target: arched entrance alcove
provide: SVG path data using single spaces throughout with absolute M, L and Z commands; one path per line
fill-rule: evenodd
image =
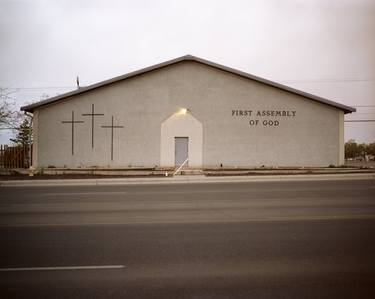
M 185 111 L 185 113 L 176 113 L 167 118 L 161 125 L 161 149 L 160 166 L 165 167 L 174 167 L 185 153 L 180 151 L 187 151 L 188 163 L 188 167 L 201 168 L 202 166 L 203 136 L 203 131 L 201 122 L 196 119 L 191 113 Z

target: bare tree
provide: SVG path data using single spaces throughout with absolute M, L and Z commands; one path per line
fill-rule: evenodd
M 20 114 L 16 109 L 15 111 L 15 105 L 14 100 L 11 95 L 17 91 L 10 91 L 9 89 L 0 87 L 0 127 L 6 126 L 10 126 L 12 127 L 17 124 L 19 120 Z

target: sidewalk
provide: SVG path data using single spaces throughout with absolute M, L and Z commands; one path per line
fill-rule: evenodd
M 327 180 L 355 180 L 360 179 L 364 180 L 369 179 L 374 180 L 374 186 L 375 184 L 375 173 L 359 173 L 357 174 L 312 174 L 280 175 L 275 175 L 231 176 L 206 176 L 202 175 L 166 177 L 127 178 L 110 178 L 88 179 L 67 179 L 31 180 L 26 180 L 0 181 L 0 187 L 43 186 L 79 186 L 126 185 L 171 184 L 207 183 L 222 183 L 245 182 L 253 182 L 288 181 L 304 181 Z

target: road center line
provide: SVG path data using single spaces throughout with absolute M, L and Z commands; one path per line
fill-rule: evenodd
M 72 266 L 52 267 L 30 267 L 10 268 L 0 268 L 0 272 L 4 272 L 23 271 L 50 271 L 69 270 L 88 270 L 109 269 L 116 269 L 125 268 L 125 266 L 123 265 L 107 265 L 97 266 L 93 265 L 95 266 Z

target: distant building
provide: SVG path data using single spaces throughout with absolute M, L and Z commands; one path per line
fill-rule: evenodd
M 353 108 L 202 59 L 188 55 L 70 92 L 20 108 L 34 114 L 34 142 L 33 159 L 35 167 L 89 167 L 93 166 L 110 167 L 127 167 L 131 166 L 150 167 L 158 166 L 173 167 L 188 159 L 189 167 L 209 167 L 230 166 L 237 167 L 272 166 L 318 166 L 339 165 L 344 163 L 344 114 L 354 112 Z

